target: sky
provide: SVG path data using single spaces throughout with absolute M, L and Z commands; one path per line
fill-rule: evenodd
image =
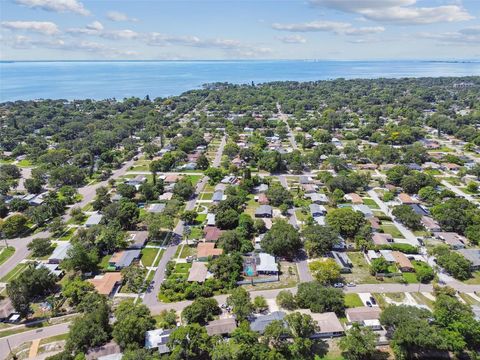
M 458 60 L 480 59 L 480 0 L 207 0 L 25 0 L 0 0 L 0 60 L 221 60 L 240 59 L 394 60 L 399 59 Z

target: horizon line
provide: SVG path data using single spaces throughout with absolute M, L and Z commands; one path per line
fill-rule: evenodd
M 326 59 L 307 58 L 303 59 L 168 59 L 98 59 L 71 59 L 67 60 L 61 59 L 26 60 L 14 60 L 0 59 L 0 63 L 25 62 L 102 62 L 269 62 L 276 61 L 293 62 L 297 61 L 330 62 L 380 62 L 384 61 L 395 62 L 411 61 L 426 62 L 461 62 L 480 63 L 480 60 L 476 59 L 427 59 L 429 58 L 421 59 Z

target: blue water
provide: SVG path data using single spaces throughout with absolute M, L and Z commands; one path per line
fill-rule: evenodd
M 371 78 L 386 77 L 390 78 L 480 75 L 480 62 L 440 62 L 418 61 L 196 61 L 82 62 L 0 62 L 0 101 L 26 100 L 43 98 L 62 99 L 82 99 L 89 98 L 96 99 L 115 98 L 120 99 L 131 96 L 143 97 L 148 94 L 151 98 L 177 95 L 188 90 L 200 88 L 202 84 L 211 82 L 254 83 L 282 80 L 307 81 L 340 78 Z

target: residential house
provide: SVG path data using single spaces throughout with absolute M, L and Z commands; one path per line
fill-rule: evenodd
M 435 237 L 443 241 L 451 247 L 451 248 L 456 250 L 465 248 L 467 242 L 466 238 L 454 232 L 435 232 Z
M 246 276 L 271 275 L 278 275 L 279 273 L 278 265 L 276 261 L 275 257 L 267 253 L 261 252 L 259 253 L 254 253 L 249 256 L 245 257 L 243 266 L 244 268 L 244 272 Z
M 166 192 L 164 193 L 158 197 L 159 200 L 164 201 L 168 201 L 172 199 L 173 195 L 173 193 L 171 192 Z
M 374 216 L 372 209 L 366 205 L 361 204 L 359 205 L 354 205 L 353 204 L 352 209 L 356 211 L 360 211 L 367 219 L 370 218 Z
M 257 194 L 258 193 L 266 192 L 268 189 L 268 185 L 266 184 L 261 184 L 254 188 L 254 190 Z
M 141 252 L 140 249 L 131 249 L 127 250 L 123 250 L 115 252 L 111 257 L 109 261 L 109 267 L 116 270 L 120 270 L 131 265 L 135 261 L 137 261 L 140 257 Z
M 384 245 L 388 245 L 391 243 L 393 243 L 393 237 L 391 234 L 385 233 L 374 233 L 372 237 L 372 240 L 375 245 L 380 246 Z
M 64 277 L 63 276 L 64 272 L 63 270 L 59 268 L 59 264 L 51 263 L 39 263 L 34 267 L 37 269 L 41 268 L 42 267 L 46 268 L 48 270 L 58 278 Z
M 218 228 L 219 227 L 213 226 L 209 226 L 204 228 L 204 237 L 206 242 L 214 242 L 218 241 L 219 237 L 222 235 L 223 231 Z
M 144 247 L 146 242 L 148 238 L 148 232 L 146 231 L 130 231 L 129 233 L 128 231 L 128 236 L 127 240 L 129 243 L 129 249 L 140 249 Z
M 395 260 L 396 263 L 398 268 L 403 272 L 413 272 L 415 271 L 414 267 L 409 259 L 402 253 L 398 251 L 392 251 L 392 255 Z
M 417 214 L 421 216 L 425 216 L 429 215 L 429 211 L 422 205 L 417 203 L 418 204 L 409 204 L 408 206 L 412 208 L 413 211 Z
M 428 216 L 422 216 L 421 218 L 421 222 L 424 227 L 428 230 L 432 232 L 439 232 L 441 231 L 441 227 L 440 226 L 435 220 Z
M 459 249 L 458 252 L 471 262 L 471 268 L 473 271 L 478 270 L 480 270 L 480 249 L 476 248 L 474 249 Z
M 257 200 L 259 204 L 263 205 L 267 205 L 269 204 L 269 200 L 265 193 L 260 193 L 258 196 Z
M 308 176 L 302 175 L 303 176 L 299 176 L 299 183 L 302 184 L 313 184 L 313 182 L 312 178 Z
M 453 163 L 442 163 L 441 165 L 443 170 L 454 172 L 454 173 L 459 171 L 461 167 L 460 165 Z
M 320 205 L 324 204 L 328 204 L 329 200 L 327 196 L 325 194 L 321 193 L 309 193 L 311 194 L 306 194 L 305 197 L 310 198 L 310 199 L 314 204 L 318 204 Z
M 212 198 L 212 201 L 217 203 L 222 201 L 223 199 L 224 201 L 224 195 L 223 191 L 215 191 Z
M 85 223 L 85 227 L 90 228 L 88 227 L 92 227 L 96 225 L 99 225 L 103 217 L 103 215 L 98 213 L 95 213 L 91 215 L 90 216 Z
M 336 337 L 344 335 L 345 330 L 337 316 L 334 312 L 316 313 L 311 312 L 309 309 L 301 309 L 296 311 L 311 316 L 312 318 L 317 324 L 319 328 L 312 337 L 315 338 L 329 338 Z
M 341 272 L 344 273 L 350 273 L 353 266 L 351 261 L 346 253 L 344 252 L 331 251 L 330 253 L 332 257 L 335 261 L 341 268 Z
M 211 242 L 199 242 L 197 246 L 197 259 L 200 261 L 207 261 L 209 257 L 216 257 L 222 254 L 223 253 L 223 249 L 219 248 L 215 248 L 215 243 Z
M 259 333 L 262 334 L 264 333 L 266 327 L 273 321 L 278 320 L 282 320 L 286 317 L 286 313 L 281 311 L 276 311 L 266 315 L 261 315 L 256 317 L 250 324 L 250 326 L 251 330 Z
M 301 184 L 301 186 L 305 194 L 311 194 L 316 192 L 316 186 L 312 184 Z
M 92 279 L 86 280 L 91 283 L 99 294 L 108 296 L 112 295 L 115 289 L 122 281 L 122 277 L 120 272 L 108 272 L 104 274 L 96 276 Z
M 367 253 L 367 258 L 371 261 L 380 257 L 380 255 L 374 250 L 368 250 Z
M 216 222 L 215 223 L 216 215 L 213 213 L 208 213 L 206 218 L 207 224 L 206 222 L 206 226 L 215 226 Z
M 358 194 L 354 193 L 349 193 L 344 195 L 344 199 L 347 201 L 349 201 L 353 204 L 363 204 L 363 200 Z
M 223 318 L 211 321 L 205 326 L 208 335 L 211 336 L 217 335 L 220 336 L 225 336 L 231 334 L 237 327 L 236 320 L 232 316 L 228 318 Z
M 0 321 L 4 321 L 8 320 L 11 316 L 11 315 L 15 313 L 15 310 L 10 299 L 10 298 L 7 297 L 0 301 Z
M 125 184 L 129 185 L 134 186 L 137 188 L 141 185 L 147 180 L 145 176 L 143 175 L 137 175 L 137 176 L 131 179 L 127 179 L 125 182 Z
M 375 330 L 381 330 L 382 328 L 379 321 L 381 312 L 381 309 L 378 307 L 372 307 L 364 306 L 362 307 L 349 308 L 345 309 L 345 313 L 348 323 L 352 324 L 357 323 L 363 326 L 367 326 Z
M 271 218 L 273 214 L 273 211 L 271 206 L 269 205 L 260 205 L 255 211 L 255 217 L 260 218 Z
M 379 250 L 379 251 L 381 255 L 387 262 L 391 263 L 395 263 L 396 261 L 396 260 L 393 255 L 391 250 Z
M 145 349 L 158 349 L 158 351 L 161 355 L 164 354 L 170 353 L 170 350 L 167 345 L 169 338 L 170 334 L 175 329 L 157 329 L 151 330 L 146 332 L 145 339 Z
M 367 219 L 370 223 L 371 229 L 373 232 L 377 232 L 381 230 L 380 221 L 377 217 L 374 216 Z
M 150 204 L 147 210 L 147 212 L 157 214 L 161 213 L 165 210 L 166 204 L 162 203 L 153 203 L 155 204 Z
M 314 204 L 310 204 L 309 207 L 310 213 L 314 218 L 322 216 L 325 216 L 327 212 L 326 208 L 322 205 Z
M 398 198 L 401 203 L 405 205 L 414 204 L 418 203 L 419 202 L 408 195 L 409 194 L 404 193 L 400 193 L 399 195 L 398 193 Z
M 208 272 L 207 265 L 203 262 L 196 261 L 198 262 L 192 262 L 192 266 L 189 271 L 189 275 L 187 281 L 190 282 L 195 282 L 202 283 L 206 280 Z
M 67 255 L 68 251 L 72 246 L 73 245 L 69 242 L 58 242 L 51 255 L 49 256 L 48 261 L 49 264 L 58 264 L 66 258 L 68 254 Z

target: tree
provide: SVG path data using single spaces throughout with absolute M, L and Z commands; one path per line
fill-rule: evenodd
M 371 262 L 371 266 L 370 271 L 372 275 L 380 274 L 385 273 L 389 273 L 389 268 L 390 264 L 382 257 L 378 257 L 380 258 L 373 259 Z
M 115 312 L 116 321 L 113 327 L 112 336 L 119 346 L 123 349 L 133 347 L 143 346 L 146 332 L 155 328 L 155 319 L 151 316 L 150 311 L 144 304 L 133 304 L 128 301 L 122 301 Z
M 70 330 L 66 342 L 66 352 L 69 353 L 78 354 L 82 352 L 86 352 L 89 348 L 99 346 L 105 343 L 110 337 L 110 333 L 109 318 L 110 310 L 104 296 L 96 299 L 95 306 L 88 307 L 88 311 L 82 311 L 83 315 L 75 319 L 70 327 Z
M 184 200 L 188 200 L 192 197 L 195 192 L 195 189 L 191 181 L 187 178 L 178 181 L 174 186 L 173 193 L 177 196 Z
M 309 263 L 309 267 L 315 279 L 321 283 L 325 285 L 330 284 L 339 279 L 340 277 L 341 270 L 340 266 L 336 263 L 334 259 L 329 259 L 323 260 L 319 260 L 313 261 Z
M 232 311 L 236 316 L 238 320 L 244 320 L 254 311 L 253 305 L 250 299 L 250 295 L 243 287 L 239 287 L 234 289 L 229 297 L 227 297 L 227 305 L 232 306 Z
M 343 290 L 331 287 L 325 287 L 318 282 L 314 281 L 312 282 L 299 283 L 298 290 L 296 296 L 296 302 L 299 308 L 308 308 L 313 312 L 323 312 L 334 311 L 338 315 L 342 315 L 345 307 Z
M 209 183 L 210 185 L 214 185 L 218 183 L 223 179 L 224 175 L 224 173 L 222 169 L 213 167 L 209 167 L 204 173 L 209 179 Z
M 208 269 L 214 276 L 214 278 L 220 280 L 225 287 L 230 288 L 234 288 L 238 280 L 240 280 L 243 268 L 243 260 L 242 256 L 238 253 L 233 253 L 231 254 L 223 254 L 209 261 L 208 265 Z
M 31 251 L 33 256 L 36 257 L 41 257 L 45 256 L 49 254 L 53 251 L 52 243 L 50 239 L 48 238 L 36 238 L 31 241 L 27 246 L 28 250 L 30 250 Z
M 452 198 L 436 205 L 431 208 L 431 213 L 434 218 L 441 226 L 443 230 L 456 232 L 463 234 L 468 226 L 478 223 L 475 218 L 479 216 L 479 212 L 474 204 L 463 198 Z
M 317 323 L 313 320 L 311 316 L 307 314 L 302 314 L 298 312 L 294 312 L 289 314 L 285 317 L 285 321 L 290 331 L 291 335 L 295 338 L 299 337 L 304 339 L 312 337 L 319 329 Z
M 165 229 L 172 230 L 174 226 L 174 219 L 171 217 L 164 214 L 152 214 L 154 213 L 148 215 L 146 221 L 149 234 L 149 239 L 154 240 L 160 240 L 163 233 Z
M 156 317 L 157 323 L 160 328 L 168 329 L 172 329 L 176 327 L 177 327 L 177 318 L 176 311 L 172 309 L 170 310 L 162 310 L 158 316 Z
M 109 205 L 104 209 L 104 220 L 107 224 L 111 223 L 120 225 L 122 229 L 127 230 L 133 228 L 139 219 L 139 210 L 137 205 L 133 202 L 129 200 L 123 199 L 119 202 L 116 202 Z
M 422 227 L 421 222 L 421 215 L 417 214 L 410 206 L 406 205 L 400 205 L 394 207 L 392 211 L 392 215 L 396 217 L 399 221 L 411 229 L 416 230 L 420 229 Z
M 83 244 L 79 243 L 75 243 L 72 247 L 67 250 L 67 258 L 62 262 L 61 267 L 68 270 L 80 271 L 84 273 L 92 272 L 97 269 L 97 265 L 99 261 L 98 251 L 95 249 L 87 249 Z
M 196 323 L 204 325 L 209 321 L 213 320 L 214 316 L 220 314 L 221 310 L 218 305 L 218 302 L 213 298 L 196 298 L 192 304 L 184 308 L 182 312 L 182 318 L 189 324 Z
M 60 216 L 55 218 L 54 219 L 53 218 L 48 227 L 52 234 L 57 237 L 61 236 L 65 231 L 65 224 Z
M 276 298 L 276 301 L 279 306 L 287 310 L 293 310 L 297 308 L 296 300 L 294 295 L 293 295 L 291 291 L 287 290 L 281 290 L 278 294 Z
M 52 293 L 56 288 L 56 276 L 44 267 L 35 268 L 35 267 L 31 265 L 16 278 L 11 281 L 7 286 L 7 293 L 12 302 L 12 304 L 16 311 L 24 317 L 27 316 L 30 310 L 30 302 L 34 299 L 40 297 L 44 297 Z
M 317 224 L 308 226 L 303 230 L 301 234 L 304 239 L 305 245 L 308 255 L 312 257 L 321 256 L 332 250 L 333 246 L 338 244 L 340 241 L 339 235 L 337 231 L 331 227 L 318 225 Z
M 370 358 L 375 353 L 377 336 L 369 327 L 361 327 L 356 323 L 346 332 L 346 336 L 340 340 L 339 345 L 340 349 L 343 351 L 342 356 L 349 360 L 362 360 Z
M 201 170 L 205 170 L 209 168 L 210 164 L 209 160 L 208 159 L 205 155 L 206 154 L 201 154 L 198 158 L 196 163 L 196 167 Z
M 449 249 L 448 246 L 441 245 L 433 248 L 432 253 L 436 256 L 437 262 L 443 268 L 450 274 L 454 277 L 459 280 L 465 280 L 471 277 L 471 262 L 464 257 L 460 254 Z
M 106 207 L 110 204 L 111 204 L 111 200 L 110 196 L 109 191 L 106 187 L 102 186 L 96 189 L 96 195 L 95 199 L 92 203 L 92 206 L 94 210 L 99 211 L 103 210 Z
M 136 190 L 135 186 L 123 183 L 117 185 L 117 193 L 118 193 L 123 197 L 128 199 L 132 199 L 134 198 L 136 194 Z
M 350 208 L 339 208 L 331 210 L 327 213 L 326 220 L 327 224 L 330 226 L 344 237 L 350 238 L 354 238 L 359 233 L 361 229 L 365 224 L 365 219 L 362 213 L 355 211 Z
M 256 312 L 262 312 L 268 309 L 268 304 L 266 300 L 263 296 L 256 296 L 253 301 L 253 305 L 254 307 Z
M 283 204 L 290 206 L 293 204 L 293 200 L 292 196 L 289 191 L 282 186 L 282 185 L 275 183 L 270 185 L 266 193 L 267 198 L 268 197 L 270 204 L 277 207 Z
M 211 348 L 210 339 L 206 331 L 205 327 L 198 324 L 189 324 L 189 325 L 178 327 L 170 334 L 167 345 L 171 351 L 170 358 L 172 360 L 181 360 L 188 359 L 209 360 L 209 351 Z
M 4 237 L 8 239 L 16 237 L 21 235 L 27 229 L 26 225 L 28 220 L 24 215 L 18 214 L 14 214 L 9 217 L 0 224 L 0 230 L 3 234 Z
M 239 215 L 237 211 L 233 209 L 225 209 L 227 210 L 217 211 L 215 219 L 216 223 L 217 226 L 222 229 L 232 229 L 236 227 L 237 227 L 239 219 Z
M 41 179 L 35 178 L 29 178 L 24 180 L 24 184 L 25 188 L 29 193 L 33 194 L 37 194 L 41 193 L 42 189 L 43 182 Z
M 145 268 L 136 264 L 133 264 L 129 266 L 122 269 L 121 271 L 123 282 L 127 290 L 134 293 L 139 293 L 142 288 L 147 271 Z
M 81 279 L 80 277 L 76 277 L 73 279 L 68 281 L 64 284 L 62 288 L 62 292 L 63 296 L 67 298 L 74 307 L 81 303 L 85 296 L 94 289 L 94 286 L 90 283 Z
M 302 246 L 300 236 L 297 230 L 289 223 L 282 219 L 275 222 L 270 230 L 265 235 L 261 243 L 263 249 L 267 252 L 276 256 L 294 257 Z
M 198 213 L 194 210 L 186 210 L 180 215 L 180 219 L 186 223 L 187 224 L 193 224 L 195 221 L 198 215 Z

